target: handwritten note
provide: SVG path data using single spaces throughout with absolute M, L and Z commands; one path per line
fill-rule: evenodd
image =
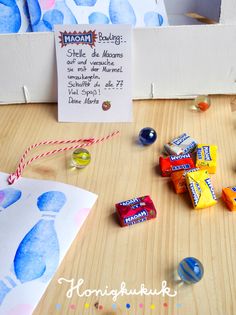
M 131 80 L 131 27 L 128 25 L 75 25 L 69 26 L 57 25 L 55 31 L 58 77 L 58 117 L 59 121 L 68 122 L 124 122 L 131 121 L 132 115 Z

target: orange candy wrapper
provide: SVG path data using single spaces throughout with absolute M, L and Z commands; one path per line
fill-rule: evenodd
M 230 187 L 224 188 L 222 190 L 222 198 L 223 200 L 226 204 L 229 210 L 234 211 L 236 211 L 236 186 L 232 187 Z
M 175 191 L 177 194 L 186 193 L 184 192 L 188 191 L 186 181 L 186 174 L 190 172 L 198 170 L 198 168 L 194 168 L 186 171 L 182 170 L 175 172 L 174 171 L 171 175 L 171 179 L 173 183 Z

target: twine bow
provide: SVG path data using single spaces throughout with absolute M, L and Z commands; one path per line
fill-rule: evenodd
M 61 152 L 68 151 L 79 148 L 90 146 L 94 144 L 100 143 L 107 140 L 111 138 L 119 133 L 119 131 L 115 131 L 112 133 L 107 135 L 107 136 L 100 138 L 84 138 L 72 140 L 55 140 L 43 141 L 32 145 L 27 148 L 21 157 L 17 168 L 15 172 L 11 174 L 8 178 L 8 182 L 11 186 L 18 179 L 21 177 L 25 167 L 32 163 L 32 162 L 41 158 L 56 154 Z M 26 161 L 26 158 L 30 151 L 42 145 L 52 145 L 69 144 L 73 144 L 76 143 L 78 144 L 71 146 L 58 149 L 56 149 L 43 153 L 37 155 Z

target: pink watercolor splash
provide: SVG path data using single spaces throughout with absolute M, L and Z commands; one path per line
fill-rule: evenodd
M 41 8 L 41 9 L 46 10 L 52 9 L 53 8 L 55 4 L 55 0 L 39 0 L 39 1 Z
M 33 311 L 33 307 L 34 306 L 25 304 L 21 304 L 19 305 L 18 305 L 13 308 L 9 311 L 8 312 L 6 315 L 31 315 Z
M 90 208 L 82 208 L 78 210 L 75 215 L 74 220 L 77 226 L 80 227 L 83 223 L 90 211 Z

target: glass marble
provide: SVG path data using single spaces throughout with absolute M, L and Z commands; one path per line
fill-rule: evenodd
M 188 258 L 184 258 L 179 264 L 178 269 L 178 274 L 182 281 L 188 284 L 193 284 L 199 282 L 202 278 L 204 273 L 204 269 L 202 263 L 197 259 L 193 257 L 186 257 Z
M 157 137 L 156 131 L 152 128 L 151 127 L 147 127 L 142 129 L 141 130 L 139 133 L 139 141 L 144 145 L 148 145 L 152 144 L 156 141 Z
M 85 167 L 89 164 L 91 160 L 91 156 L 88 150 L 87 150 L 83 148 L 77 148 L 72 154 L 72 160 L 71 158 L 72 166 L 73 166 L 81 169 Z
M 194 109 L 198 110 L 199 111 L 206 111 L 210 108 L 211 104 L 210 99 L 207 95 L 200 95 L 196 97 L 194 101 Z

